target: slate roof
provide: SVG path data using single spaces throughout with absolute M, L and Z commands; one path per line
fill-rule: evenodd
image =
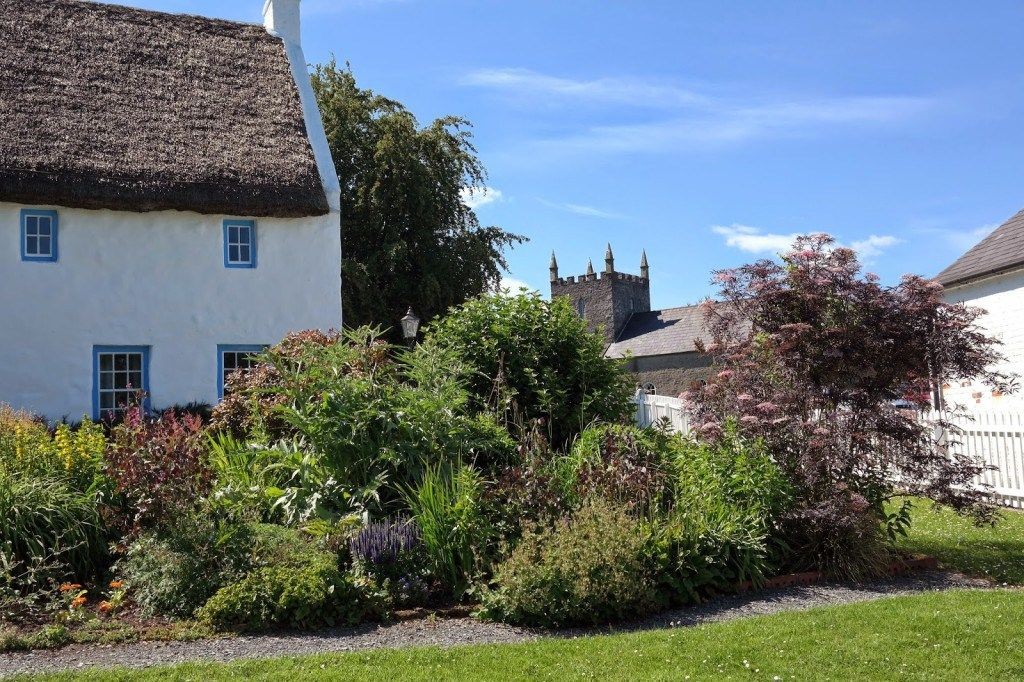
M 324 215 L 330 210 L 305 126 L 301 101 L 282 39 L 270 35 L 262 26 L 75 0 L 0 0 L 0 201 L 85 208 L 143 211 L 176 209 L 215 214 L 290 217 Z
M 1021 210 L 939 274 L 936 279 L 946 287 L 972 279 L 993 274 L 1020 266 L 1024 266 L 1024 210 Z
M 689 352 L 696 352 L 695 339 L 700 338 L 707 344 L 711 342 L 710 336 L 704 331 L 704 314 L 699 304 L 656 311 L 634 313 L 615 342 L 606 351 L 607 357 L 622 357 L 630 352 L 633 356 L 649 356 Z

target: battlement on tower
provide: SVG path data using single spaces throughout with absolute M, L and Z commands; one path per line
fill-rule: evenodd
M 610 244 L 605 255 L 605 268 L 601 273 L 595 272 L 591 260 L 585 274 L 563 277 L 559 277 L 557 261 L 553 253 L 549 268 L 552 299 L 559 297 L 569 298 L 577 311 L 588 323 L 592 330 L 602 332 L 608 344 L 614 341 L 633 313 L 650 311 L 650 293 L 649 270 L 646 253 L 641 256 L 640 275 L 616 271 L 614 267 L 614 257 Z
M 617 272 L 600 272 L 602 273 L 584 274 L 577 276 L 560 277 L 550 281 L 554 285 L 561 285 L 592 281 L 603 279 L 618 280 L 627 282 L 644 283 L 647 279 L 639 275 Z

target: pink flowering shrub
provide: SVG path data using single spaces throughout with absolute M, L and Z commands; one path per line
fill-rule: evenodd
M 901 532 L 905 514 L 886 517 L 883 503 L 895 493 L 894 479 L 903 490 L 985 517 L 991 511 L 972 482 L 982 465 L 942 451 L 932 439 L 931 431 L 917 422 L 913 409 L 927 409 L 938 386 L 978 377 L 1004 392 L 1012 389 L 1012 378 L 987 369 L 1000 359 L 996 343 L 974 324 L 983 311 L 943 300 L 941 284 L 908 275 L 896 286 L 882 286 L 874 275 L 862 275 L 854 251 L 837 246 L 828 235 L 802 236 L 781 263 L 765 260 L 714 275 L 720 289 L 719 301 L 707 305 L 707 324 L 714 341 L 707 347 L 720 369 L 708 382 L 686 396 L 695 404 L 695 428 L 704 440 L 721 438 L 727 421 L 733 420 L 744 436 L 761 438 L 797 490 L 798 505 L 790 520 L 795 540 L 815 562 L 839 573 L 856 574 L 888 564 L 884 552 L 871 550 L 884 544 L 885 532 Z

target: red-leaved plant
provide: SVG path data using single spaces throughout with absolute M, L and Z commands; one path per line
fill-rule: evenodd
M 204 460 L 204 440 L 202 420 L 196 415 L 187 414 L 179 415 L 172 409 L 156 417 L 147 416 L 138 406 L 127 409 L 121 422 L 113 427 L 105 458 L 106 473 L 115 483 L 115 494 L 120 500 L 118 521 L 127 535 L 134 536 L 144 529 L 164 525 L 192 507 L 198 499 L 209 491 L 212 476 Z
M 771 454 L 796 487 L 799 503 L 792 525 L 797 538 L 821 565 L 851 574 L 858 573 L 857 561 L 843 562 L 860 547 L 879 546 L 876 535 L 886 519 L 897 533 L 907 515 L 885 517 L 885 502 L 898 490 L 920 495 L 985 518 L 992 512 L 973 481 L 984 466 L 939 446 L 931 429 L 916 420 L 915 409 L 929 409 L 935 387 L 977 377 L 1004 392 L 1012 389 L 1012 378 L 989 369 L 1001 359 L 996 342 L 975 325 L 982 310 L 945 302 L 940 284 L 915 276 L 905 276 L 897 286 L 883 286 L 873 274 L 862 275 L 854 251 L 839 246 L 827 234 L 799 237 L 793 249 L 777 262 L 766 260 L 714 274 L 720 289 L 719 300 L 705 304 L 708 330 L 713 341 L 706 349 L 717 363 L 711 380 L 687 394 L 693 405 L 695 427 L 700 437 L 713 440 L 721 436 L 727 419 L 735 422 L 743 435 L 764 439 Z

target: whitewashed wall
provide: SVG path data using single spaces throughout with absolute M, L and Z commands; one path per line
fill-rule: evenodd
M 1024 390 L 1024 269 L 1018 271 L 947 289 L 946 298 L 952 302 L 965 302 L 984 309 L 988 312 L 981 320 L 983 326 L 991 334 L 1003 342 L 1001 351 L 1009 360 L 999 368 L 1021 375 L 1022 386 Z M 970 382 L 949 386 L 945 391 L 945 398 L 973 409 L 998 409 L 1003 406 L 1024 407 L 1024 394 L 1019 390 L 1016 394 L 1003 396 L 995 395 L 989 387 L 980 384 Z
M 225 217 L 174 211 L 143 213 L 83 210 L 41 206 L 59 211 L 59 260 L 53 263 L 20 261 L 20 205 L 0 203 L 0 400 L 56 419 L 65 416 L 75 419 L 92 412 L 92 349 L 94 345 L 150 345 L 150 382 L 152 405 L 158 407 L 195 400 L 213 403 L 217 397 L 217 344 L 272 344 L 291 330 L 339 328 L 341 322 L 339 213 L 304 219 L 257 219 L 258 260 L 256 269 L 224 268 L 222 223 Z

